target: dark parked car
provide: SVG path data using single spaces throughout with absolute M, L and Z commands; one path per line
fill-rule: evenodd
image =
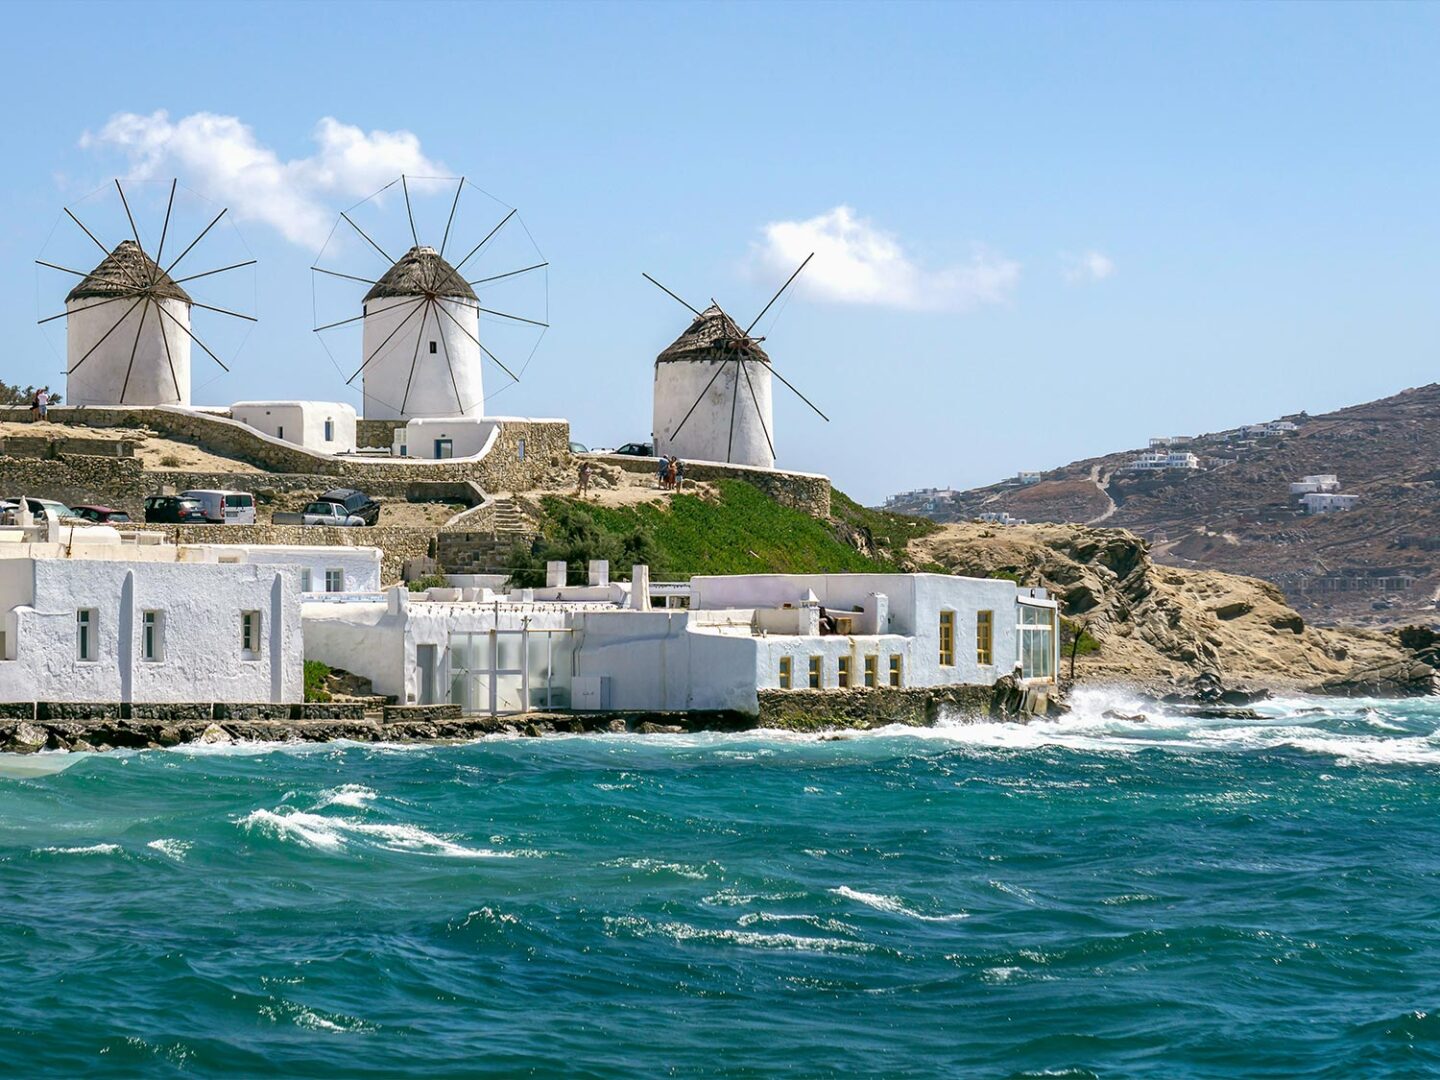
M 361 518 L 367 526 L 377 525 L 380 514 L 380 505 L 363 492 L 355 489 L 333 489 L 320 495 L 316 501 L 335 503 L 343 506 L 348 514 Z
M 70 508 L 79 516 L 91 522 L 109 524 L 127 524 L 131 522 L 129 515 L 124 511 L 102 505 L 78 505 Z
M 642 457 L 654 457 L 654 451 L 653 444 L 644 442 L 631 442 L 621 446 L 612 452 L 618 455 Z
M 187 523 L 206 524 L 207 520 L 203 507 L 195 500 L 166 495 L 146 497 L 144 511 L 145 523 L 180 524 Z

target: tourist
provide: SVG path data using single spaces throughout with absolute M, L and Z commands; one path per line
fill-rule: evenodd
M 673 490 L 675 486 L 676 472 L 676 458 L 672 455 L 668 460 L 666 467 L 665 484 L 665 488 Z
M 48 387 L 42 387 L 35 396 L 35 407 L 41 421 L 47 420 L 49 399 Z
M 587 461 L 580 464 L 578 474 L 578 493 L 582 498 L 587 494 L 590 478 L 591 464 Z
M 38 394 L 31 397 L 30 408 L 32 422 L 38 420 L 39 416 L 39 409 Z
M 675 482 L 677 490 L 683 490 L 683 486 L 685 469 L 685 464 L 683 460 L 676 460 L 675 465 Z
M 665 487 L 668 468 L 668 461 L 664 456 L 660 456 L 658 464 L 657 477 L 657 484 L 662 490 Z

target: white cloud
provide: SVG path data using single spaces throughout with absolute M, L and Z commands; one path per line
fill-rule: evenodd
M 961 311 L 1006 301 L 1019 281 L 1020 264 L 977 246 L 968 261 L 931 270 L 917 265 L 907 254 L 898 239 L 842 205 L 807 220 L 767 223 L 758 254 L 769 270 L 791 272 L 812 250 L 816 255 L 796 285 L 811 296 L 827 302 L 878 305 L 910 310 Z
M 92 150 L 118 150 L 130 159 L 132 178 L 142 179 L 178 173 L 212 198 L 226 203 L 237 217 L 270 225 L 293 243 L 316 249 L 322 245 L 336 217 L 335 202 L 365 197 L 403 172 L 434 176 L 447 170 L 423 155 L 419 138 L 409 131 L 367 131 L 325 116 L 312 131 L 316 149 L 311 156 L 285 160 L 258 140 L 253 129 L 236 117 L 199 112 L 173 121 L 165 110 L 146 115 L 123 113 L 114 115 L 98 132 L 83 134 L 79 145 Z
M 1062 274 L 1066 282 L 1072 284 L 1085 284 L 1098 282 L 1113 276 L 1116 271 L 1116 267 L 1112 259 L 1097 250 L 1090 250 L 1079 254 L 1069 253 L 1061 253 L 1061 262 Z

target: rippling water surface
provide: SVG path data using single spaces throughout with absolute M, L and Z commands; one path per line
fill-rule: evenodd
M 778 734 L 489 740 L 468 745 L 251 747 L 82 756 L 56 775 L 3 778 L 17 763 L 0 761 L 0 1075 L 356 1076 L 565 1075 L 1376 1076 L 1440 1071 L 1440 702 L 1289 702 L 1263 707 L 1266 720 L 1104 720 L 1102 710 L 1126 704 L 1092 696 L 1065 722 L 877 732 L 839 740 Z

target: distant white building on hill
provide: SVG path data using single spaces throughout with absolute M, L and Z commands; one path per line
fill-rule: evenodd
M 1303 495 L 1313 493 L 1331 493 L 1338 492 L 1341 486 L 1337 474 L 1318 474 L 1303 476 L 1299 481 L 1293 482 L 1289 485 L 1289 490 L 1292 495 Z
M 320 453 L 351 453 L 357 448 L 356 410 L 348 403 L 292 400 L 288 401 L 243 401 L 234 403 L 230 410 L 232 418 L 262 433 Z
M 1199 458 L 1193 453 L 1181 451 L 1147 451 L 1134 458 L 1124 467 L 1125 471 L 1155 471 L 1169 469 L 1196 470 L 1200 468 Z
M 1022 485 L 1029 485 L 1039 483 L 1042 478 L 1042 473 L 1038 471 L 1026 471 L 1022 470 L 1017 473 L 1016 479 Z
M 1351 510 L 1360 497 L 1354 494 L 1346 494 L 1314 492 L 1303 495 L 1301 500 L 1307 514 L 1320 514 Z
M 1007 526 L 1027 524 L 1027 519 L 1014 517 L 1005 511 L 988 511 L 978 515 L 977 520 L 982 522 Z

